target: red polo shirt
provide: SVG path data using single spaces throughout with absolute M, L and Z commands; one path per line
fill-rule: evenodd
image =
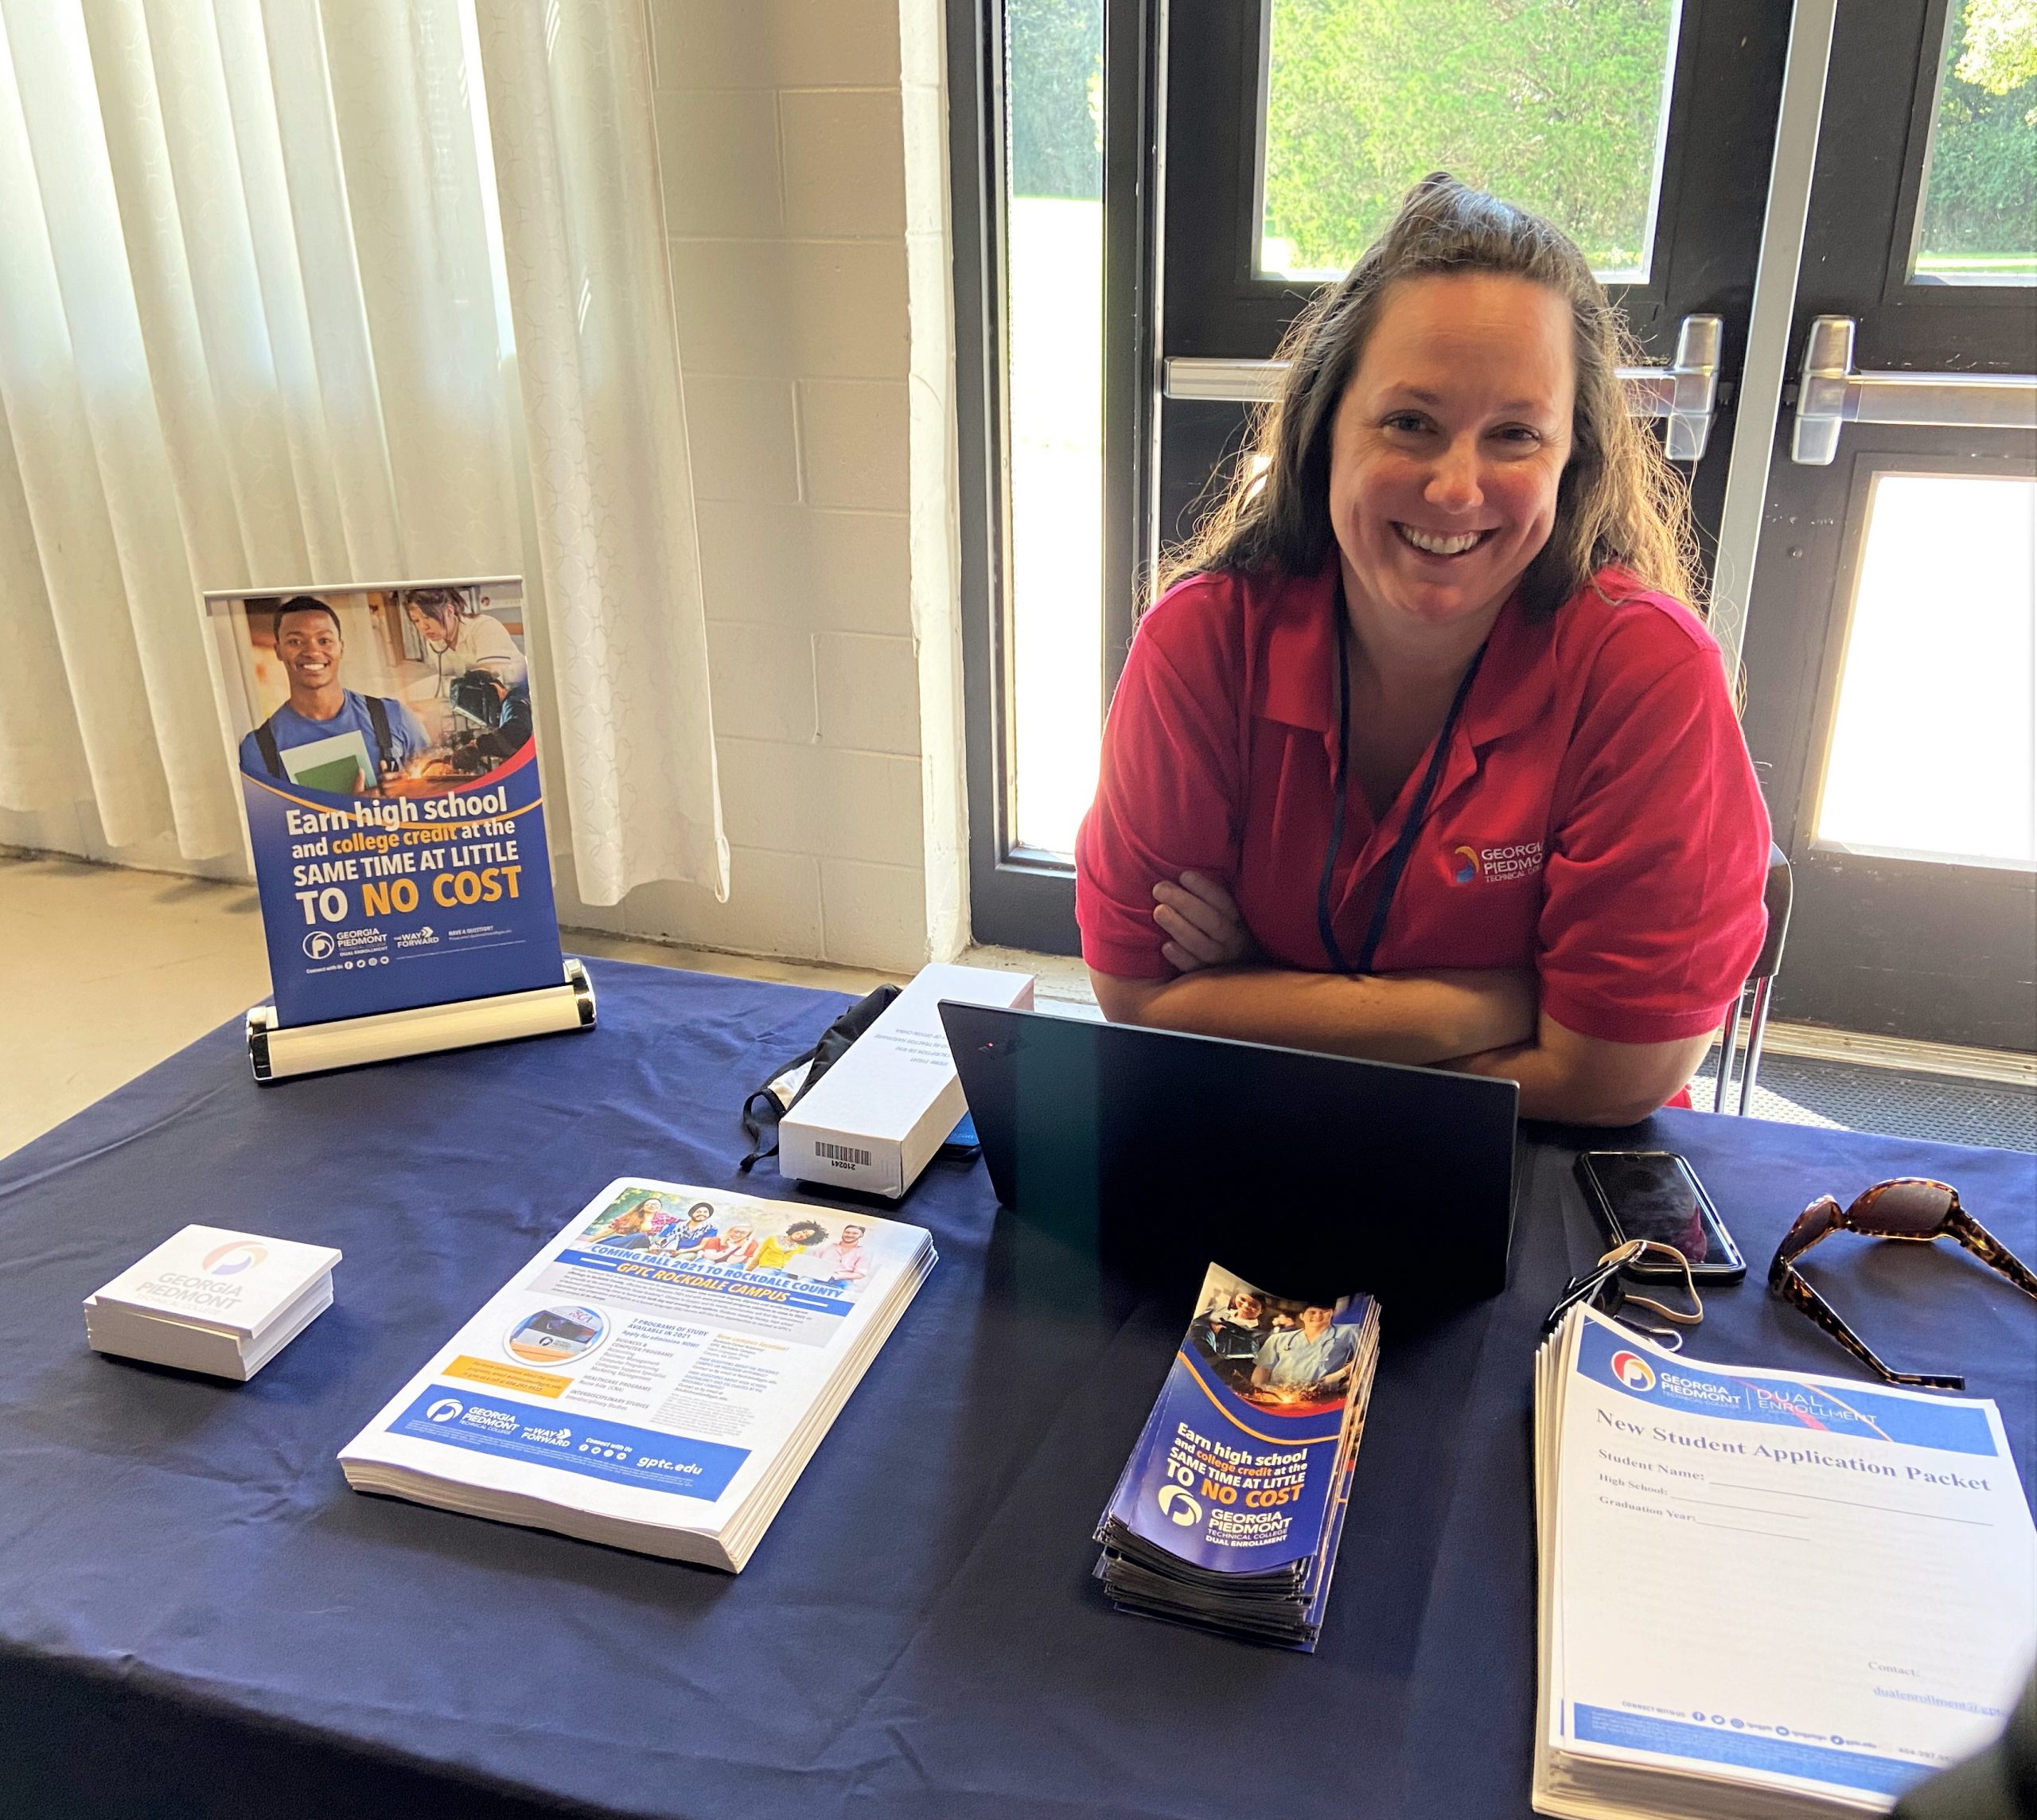
M 1611 568 L 1539 624 L 1510 601 L 1497 621 L 1392 907 L 1375 963 L 1378 972 L 1533 966 L 1545 1011 L 1580 1035 L 1640 1044 L 1694 1036 L 1720 1025 L 1762 945 L 1770 826 L 1712 637 L 1689 609 Z M 1142 620 L 1105 725 L 1098 794 L 1077 839 L 1077 910 L 1085 961 L 1100 972 L 1131 978 L 1168 977 L 1151 888 L 1193 868 L 1225 881 L 1262 949 L 1274 962 L 1305 970 L 1330 968 L 1317 926 L 1317 892 L 1332 820 L 1337 717 L 1334 571 L 1308 579 L 1197 575 L 1172 589 Z M 1335 934 L 1346 956 L 1360 951 L 1389 855 L 1428 762 L 1424 756 L 1380 822 L 1353 783 L 1330 894 Z

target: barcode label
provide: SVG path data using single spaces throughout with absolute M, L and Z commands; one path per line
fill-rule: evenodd
M 816 1140 L 816 1154 L 822 1159 L 856 1166 L 868 1167 L 872 1160 L 870 1152 L 867 1149 L 839 1145 L 823 1140 Z

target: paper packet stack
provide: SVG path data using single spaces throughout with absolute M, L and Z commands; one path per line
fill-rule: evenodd
M 1378 1305 L 1362 1295 L 1332 1306 L 1273 1299 L 1213 1265 L 1205 1276 L 1197 1312 L 1096 1534 L 1104 1550 L 1096 1571 L 1116 1608 L 1311 1651 L 1319 1635 L 1377 1354 Z
M 1914 1783 L 1986 1745 L 2004 1727 L 2037 1642 L 2037 1537 L 2000 1412 L 1992 1402 L 1783 1370 L 1710 1364 L 1669 1352 L 1581 1306 L 1572 1309 L 1537 1357 L 1535 1400 L 1540 1662 L 1532 1805 L 1537 1814 L 1577 1820 L 1790 1820 L 1887 1813 Z
M 342 1258 L 340 1250 L 200 1225 L 186 1226 L 84 1300 L 88 1343 L 95 1350 L 237 1380 L 249 1380 L 333 1302 L 332 1271 Z
M 730 1571 L 740 1571 L 937 1261 L 930 1234 L 919 1227 L 814 1205 L 731 1194 L 720 1190 L 625 1177 L 605 1188 L 441 1347 L 339 1455 L 345 1479 L 356 1489 Z

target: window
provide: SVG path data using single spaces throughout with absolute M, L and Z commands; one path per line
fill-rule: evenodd
M 1006 375 L 1011 579 L 1010 631 L 1015 846 L 1054 855 L 1072 854 L 1077 828 L 1094 793 L 1102 719 L 1103 173 L 1104 0 L 1007 0 L 1005 71 Z
M 2031 0 L 1953 0 L 1949 9 L 1910 275 L 1912 283 L 1992 286 L 2037 284 L 2037 4 Z
M 1272 0 L 1261 95 L 1260 275 L 1311 281 L 1340 277 L 1384 226 L 1408 186 L 1439 167 L 1545 215 L 1576 238 L 1603 280 L 1638 284 L 1649 279 L 1681 0 L 1598 0 L 1587 6 L 1538 0 L 1500 6 L 1489 0 Z
M 2031 558 L 2037 545 L 2037 481 L 2020 478 L 1883 472 L 1872 482 L 1815 837 L 1821 844 L 1855 852 L 1996 866 L 2037 867 L 2037 586 Z

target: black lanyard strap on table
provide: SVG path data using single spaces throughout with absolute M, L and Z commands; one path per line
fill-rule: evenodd
M 1344 974 L 1370 974 L 1394 898 L 1417 834 L 1430 807 L 1457 725 L 1484 656 L 1484 645 L 1475 653 L 1459 684 L 1417 792 L 1387 861 L 1367 933 L 1355 967 L 1347 965 L 1334 929 L 1330 902 L 1334 871 L 1343 836 L 1349 785 L 1350 701 L 1348 613 L 1340 587 L 1335 601 L 1338 633 L 1338 752 L 1331 832 L 1320 880 L 1317 908 L 1319 935 L 1334 971 Z

